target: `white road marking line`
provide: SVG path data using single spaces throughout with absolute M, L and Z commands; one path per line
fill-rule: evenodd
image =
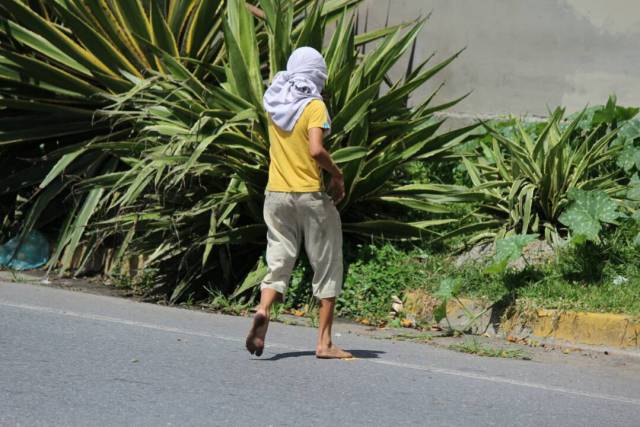
M 365 362 L 452 376 L 497 383 L 506 384 L 575 396 L 630 404 L 640 406 L 640 399 L 631 398 L 623 396 L 586 392 L 577 390 L 506 378 L 432 366 L 411 364 L 377 359 L 357 359 Z M 145 328 L 167 332 L 210 338 L 239 343 L 244 343 L 244 339 L 165 326 L 149 323 L 93 314 L 18 303 L 0 300 L 0 306 L 4 306 L 66 316 L 83 319 L 107 322 Z M 298 351 L 305 351 L 305 349 L 279 343 L 272 343 L 265 346 L 265 348 L 277 348 Z
M 236 338 L 210 334 L 208 333 L 185 330 L 180 328 L 170 327 L 154 324 L 106 316 L 52 308 L 47 307 L 16 303 L 0 300 L 0 305 L 16 308 L 19 308 L 48 313 L 61 315 L 91 320 L 102 321 L 152 329 L 195 336 L 214 338 L 227 341 L 240 342 L 245 341 Z
M 424 371 L 485 381 L 513 385 L 566 394 L 582 397 L 612 401 L 640 406 L 640 399 L 629 398 L 622 396 L 604 394 L 587 392 L 555 386 L 550 386 L 538 383 L 509 379 L 510 378 L 499 377 L 462 371 L 451 369 L 417 365 L 391 361 L 367 359 L 369 362 L 406 368 Z
M 140 327 L 162 331 L 187 335 L 211 338 L 244 344 L 244 339 L 216 334 L 195 331 L 143 322 L 130 320 L 125 319 L 75 311 L 50 308 L 48 307 L 17 303 L 13 303 L 5 300 L 0 300 L 0 306 L 4 306 L 66 316 L 89 320 L 94 320 Z M 269 348 L 273 347 L 293 350 L 298 351 L 303 351 L 303 349 L 298 348 L 284 344 L 267 344 L 264 348 Z

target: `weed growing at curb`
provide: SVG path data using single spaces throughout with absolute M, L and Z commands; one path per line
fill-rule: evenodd
M 448 348 L 451 350 L 469 354 L 473 354 L 478 356 L 489 357 L 506 358 L 524 360 L 531 360 L 530 356 L 521 350 L 512 348 L 501 348 L 493 347 L 481 344 L 475 339 L 470 340 L 466 340 L 463 342 L 449 345 Z
M 390 339 L 402 341 L 407 341 L 423 343 L 431 342 L 433 339 L 433 335 L 428 333 L 410 334 L 401 333 L 399 334 L 387 337 Z
M 233 300 L 220 293 L 212 293 L 210 302 L 204 306 L 212 310 L 226 314 L 239 316 L 248 314 L 253 304 L 251 300 L 246 302 L 244 300 L 236 301 L 238 300 Z
M 133 277 L 128 274 L 113 273 L 108 276 L 108 279 L 116 288 L 127 289 L 131 290 L 135 295 L 143 295 L 152 289 L 155 283 L 155 278 L 158 272 L 157 269 L 147 268 L 140 273 Z

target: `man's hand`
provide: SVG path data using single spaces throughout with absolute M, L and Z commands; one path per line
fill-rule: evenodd
M 335 205 L 337 205 L 344 199 L 345 195 L 345 191 L 344 178 L 341 172 L 338 174 L 333 174 L 329 186 L 329 193 L 333 200 Z

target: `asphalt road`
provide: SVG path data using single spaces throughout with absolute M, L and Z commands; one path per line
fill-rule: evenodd
M 0 283 L 0 426 L 192 426 L 243 426 L 247 425 L 280 426 L 385 426 L 389 425 L 452 426 L 640 426 L 640 376 L 637 369 L 575 365 L 477 357 L 414 343 L 372 339 L 342 332 L 336 341 L 359 357 L 353 361 L 318 360 L 313 357 L 315 329 L 272 323 L 269 333 L 269 343 L 262 358 L 251 357 L 242 347 L 250 319 L 159 306 L 21 283 L 14 284 Z

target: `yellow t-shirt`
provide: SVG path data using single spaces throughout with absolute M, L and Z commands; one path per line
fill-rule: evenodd
M 309 192 L 320 191 L 322 187 L 321 178 L 321 171 L 319 166 L 309 153 L 309 143 L 308 130 L 312 128 L 328 129 L 330 125 L 327 110 L 323 101 L 315 99 L 307 104 L 291 133 L 278 128 L 270 119 L 269 123 L 270 155 L 269 178 L 266 190 L 280 192 Z

